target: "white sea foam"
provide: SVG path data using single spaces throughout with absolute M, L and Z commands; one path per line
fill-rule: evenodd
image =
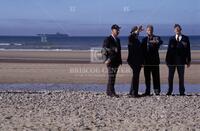
M 11 43 L 0 43 L 0 46 L 7 46 L 11 45 Z
M 19 43 L 14 43 L 15 46 L 21 46 L 23 44 Z

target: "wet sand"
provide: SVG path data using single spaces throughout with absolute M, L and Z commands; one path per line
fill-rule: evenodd
M 43 51 L 37 50 L 39 51 L 33 50 L 10 50 L 1 50 L 0 53 L 0 62 L 5 62 L 30 63 L 78 63 L 91 63 L 90 61 L 91 51 L 83 50 L 65 51 Z M 195 65 L 196 63 L 200 64 L 200 51 L 198 50 L 193 50 L 192 53 L 192 61 Z M 160 58 L 162 63 L 164 63 L 166 54 L 166 52 L 165 50 L 161 50 L 159 54 L 160 54 Z M 127 58 L 128 54 L 127 50 L 123 50 L 122 53 L 122 58 L 124 63 L 126 63 Z
M 0 83 L 65 83 L 76 84 L 74 83 L 83 84 L 103 84 L 107 83 L 107 69 L 105 65 L 103 64 L 66 64 L 50 63 L 52 64 L 46 63 L 0 63 Z M 200 66 L 197 64 L 193 64 L 195 65 L 191 65 L 191 67 L 186 69 L 185 76 L 185 82 L 189 84 L 199 84 L 200 72 Z M 130 67 L 126 64 L 125 64 L 120 67 L 118 72 L 117 77 L 116 83 L 130 83 L 132 75 Z M 160 68 L 160 75 L 162 84 L 167 84 L 168 70 L 166 65 L 161 65 Z M 144 84 L 144 74 L 142 69 L 140 77 L 140 82 Z M 178 83 L 178 77 L 176 72 L 174 83 Z
M 101 63 L 90 63 L 90 52 L 86 51 L 0 51 L 0 83 L 66 83 L 91 84 L 89 83 L 98 84 L 103 84 L 107 83 L 107 69 L 105 65 Z M 185 82 L 189 84 L 199 84 L 200 72 L 200 67 L 198 63 L 193 60 L 200 60 L 200 51 L 192 51 L 192 57 L 193 61 L 191 67 L 186 69 Z M 125 50 L 122 54 L 124 63 L 119 69 L 117 77 L 117 83 L 130 83 L 132 75 L 130 67 L 126 64 L 127 53 Z M 160 64 L 161 83 L 166 84 L 167 82 L 168 70 L 166 64 Z M 164 61 L 165 51 L 160 52 L 161 61 Z M 144 83 L 144 79 L 143 70 L 142 70 L 140 78 L 141 83 Z M 176 73 L 174 82 L 178 84 L 177 73 Z

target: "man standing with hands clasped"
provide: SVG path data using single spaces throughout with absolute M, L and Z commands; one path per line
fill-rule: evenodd
M 175 24 L 174 27 L 175 36 L 173 36 L 169 39 L 169 43 L 166 57 L 166 61 L 169 71 L 168 81 L 169 83 L 169 87 L 167 95 L 172 95 L 173 89 L 173 80 L 175 71 L 177 68 L 179 80 L 179 89 L 180 95 L 184 96 L 185 94 L 184 79 L 185 65 L 186 63 L 187 67 L 190 67 L 191 59 L 190 43 L 189 38 L 181 33 L 182 29 L 180 25 L 179 24 Z
M 121 54 L 121 50 L 120 39 L 118 37 L 120 31 L 120 27 L 118 25 L 114 24 L 111 28 L 111 35 L 104 40 L 103 46 L 104 54 L 106 57 L 105 63 L 108 69 L 108 81 L 107 88 L 106 92 L 108 96 L 115 97 L 119 97 L 116 93 L 114 88 L 116 76 L 118 69 L 119 65 L 123 64 L 122 63 Z

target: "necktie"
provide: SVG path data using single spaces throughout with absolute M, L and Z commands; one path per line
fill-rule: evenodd
M 114 39 L 117 44 L 117 39 L 115 37 Z
M 178 34 L 177 41 L 178 43 L 179 41 L 179 36 Z

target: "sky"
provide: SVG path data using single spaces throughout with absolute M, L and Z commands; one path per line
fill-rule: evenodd
M 173 24 L 178 23 L 183 27 L 183 32 L 189 35 L 200 35 L 200 0 L 0 0 L 0 35 L 33 35 L 41 33 L 57 33 L 55 32 L 66 33 L 72 36 L 104 36 L 110 34 L 110 28 L 112 24 L 117 24 L 122 27 L 121 31 L 121 35 L 129 35 L 131 28 L 136 25 L 143 25 L 145 28 L 148 23 L 154 25 L 155 29 L 155 33 L 161 35 L 168 35 L 173 34 Z

